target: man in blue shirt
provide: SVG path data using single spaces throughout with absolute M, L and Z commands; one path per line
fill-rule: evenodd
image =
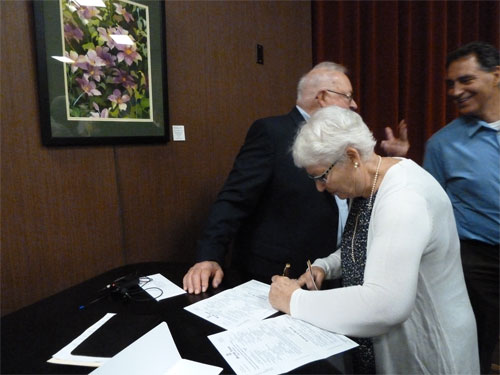
M 446 81 L 448 94 L 456 104 L 461 115 L 438 132 L 427 142 L 423 165 L 440 183 L 448 194 L 453 205 L 455 217 L 460 238 L 463 268 L 469 294 L 477 322 L 481 369 L 481 373 L 489 374 L 494 349 L 499 337 L 499 250 L 500 228 L 500 75 L 499 52 L 494 46 L 481 42 L 472 42 L 450 53 L 447 58 L 447 74 Z

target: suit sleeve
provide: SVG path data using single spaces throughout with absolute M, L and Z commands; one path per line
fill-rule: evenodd
M 259 200 L 273 173 L 273 163 L 275 151 L 272 140 L 267 131 L 267 126 L 272 125 L 263 120 L 257 120 L 249 129 L 245 141 L 236 158 L 232 169 L 210 212 L 207 223 L 201 239 L 198 244 L 197 261 L 214 260 L 223 265 L 228 246 L 240 226 L 241 222 L 250 214 Z

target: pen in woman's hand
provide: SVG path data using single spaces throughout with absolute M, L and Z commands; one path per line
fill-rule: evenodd
M 290 263 L 286 263 L 286 264 L 283 271 L 282 276 L 287 277 L 289 277 L 289 271 L 291 266 Z
M 315 290 L 318 290 L 318 288 L 315 282 L 314 277 L 312 270 L 312 268 L 310 260 L 307 260 L 307 264 L 308 270 L 310 274 Z

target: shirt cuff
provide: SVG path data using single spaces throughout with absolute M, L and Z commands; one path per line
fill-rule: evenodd
M 295 317 L 296 317 L 299 311 L 300 306 L 300 302 L 299 302 L 303 293 L 307 293 L 307 291 L 299 288 L 293 292 L 290 301 L 290 316 Z

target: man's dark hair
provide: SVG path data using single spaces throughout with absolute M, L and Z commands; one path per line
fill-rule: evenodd
M 446 62 L 446 68 L 448 68 L 451 63 L 463 57 L 470 55 L 475 55 L 478 62 L 480 66 L 481 70 L 489 71 L 493 71 L 496 66 L 500 65 L 499 58 L 499 53 L 498 49 L 491 45 L 487 43 L 479 41 L 475 41 L 467 44 L 455 50 L 448 54 Z

